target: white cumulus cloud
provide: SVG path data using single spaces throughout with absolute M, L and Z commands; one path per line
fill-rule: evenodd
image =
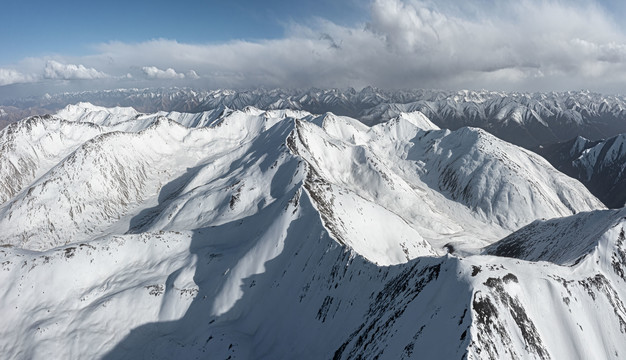
M 74 80 L 89 80 L 107 78 L 110 76 L 106 74 L 93 68 L 88 68 L 81 64 L 77 65 L 71 64 L 65 64 L 52 60 L 46 62 L 44 70 L 44 78 L 49 79 Z
M 184 79 L 186 75 L 182 73 L 178 73 L 172 68 L 168 68 L 165 70 L 160 69 L 154 66 L 145 66 L 141 68 L 147 78 L 152 79 Z
M 13 69 L 0 68 L 0 86 L 15 84 L 20 83 L 26 83 L 36 81 L 36 77 L 33 75 L 24 74 L 20 72 Z

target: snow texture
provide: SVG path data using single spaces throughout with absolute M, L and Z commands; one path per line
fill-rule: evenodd
M 367 359 L 620 358 L 626 354 L 626 257 L 625 214 L 620 210 L 607 210 L 582 184 L 556 171 L 542 158 L 475 128 L 442 131 L 420 112 L 404 113 L 371 128 L 352 118 L 328 113 L 319 116 L 298 110 L 223 109 L 196 114 L 180 113 L 141 114 L 130 108 L 103 108 L 84 103 L 67 107 L 54 116 L 27 118 L 0 131 L 0 281 L 4 284 L 0 300 L 5 325 L 0 332 L 0 352 L 6 358 L 64 358 L 143 359 L 230 358 Z

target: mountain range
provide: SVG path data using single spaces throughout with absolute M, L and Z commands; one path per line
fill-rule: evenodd
M 420 112 L 391 110 L 374 122 L 328 112 L 318 114 L 301 109 L 217 106 L 200 113 L 165 111 L 144 114 L 130 107 L 104 107 L 78 102 L 51 115 L 31 116 L 0 130 L 0 280 L 4 284 L 0 304 L 6 324 L 0 337 L 0 351 L 6 358 L 102 358 L 106 359 L 279 358 L 387 359 L 442 358 L 490 359 L 499 358 L 622 358 L 626 352 L 626 281 L 625 210 L 609 210 L 582 183 L 560 172 L 542 157 L 479 128 L 444 129 Z M 597 153 L 594 159 L 609 159 L 618 141 L 592 143 L 582 139 L 581 153 Z
M 548 159 L 555 167 L 585 184 L 589 190 L 611 208 L 623 207 L 626 196 L 616 184 L 608 184 L 606 179 L 619 178 L 622 172 L 610 173 L 604 165 L 601 174 L 592 174 L 587 171 L 569 170 L 570 166 L 554 158 L 559 156 L 545 149 L 556 149 L 580 136 L 591 141 L 606 140 L 626 132 L 626 98 L 614 95 L 603 95 L 586 91 L 551 93 L 513 93 L 486 91 L 390 90 L 367 87 L 359 91 L 352 89 L 308 89 L 196 90 L 183 88 L 151 89 L 127 89 L 59 94 L 8 101 L 0 105 L 0 128 L 27 116 L 54 113 L 70 105 L 85 101 L 105 107 L 131 107 L 145 113 L 158 113 L 162 116 L 176 117 L 180 114 L 211 113 L 213 117 L 235 110 L 242 110 L 249 106 L 270 110 L 293 109 L 319 114 L 328 112 L 354 118 L 369 126 L 390 120 L 404 113 L 421 112 L 439 127 L 454 130 L 467 126 L 480 128 L 506 141 L 536 152 Z
M 626 206 L 626 175 L 624 171 L 626 167 L 626 134 L 621 134 L 605 140 L 592 141 L 580 136 L 569 141 L 539 147 L 535 151 L 547 159 L 558 169 L 568 175 L 580 180 L 594 194 L 608 206 L 612 208 L 620 208 Z
M 68 105 L 84 101 L 106 107 L 131 106 L 141 112 L 174 111 L 195 113 L 222 108 L 241 110 L 249 105 L 268 110 L 277 109 L 297 109 L 319 114 L 327 112 L 353 117 L 369 125 L 388 120 L 403 112 L 420 111 L 438 126 L 453 130 L 466 126 L 479 127 L 507 141 L 527 148 L 569 140 L 579 135 L 594 140 L 604 139 L 626 132 L 626 97 L 615 95 L 605 95 L 584 91 L 553 93 L 514 93 L 485 91 L 389 90 L 367 87 L 358 91 L 353 89 L 298 89 L 198 90 L 182 88 L 158 89 L 127 89 L 59 94 L 7 101 L 1 104 L 7 120 L 25 117 L 24 111 L 40 114 L 55 112 Z M 0 121 L 4 117 L 0 111 Z

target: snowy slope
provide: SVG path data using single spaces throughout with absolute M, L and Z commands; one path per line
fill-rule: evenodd
M 265 127 L 277 122 L 280 118 L 273 120 L 257 114 L 238 113 L 224 119 L 223 123 L 236 123 L 232 126 L 220 126 L 213 128 L 189 129 L 165 118 L 159 118 L 150 127 L 137 133 L 108 132 L 86 142 L 31 184 L 22 192 L 0 207 L 0 225 L 4 230 L 0 237 L 4 242 L 30 249 L 42 250 L 68 243 L 85 240 L 106 230 L 133 210 L 140 211 L 153 199 L 150 204 L 158 202 L 157 195 L 168 183 L 190 181 L 198 173 L 202 175 L 221 168 L 222 174 L 232 170 L 232 159 L 260 139 L 256 139 Z M 280 140 L 284 142 L 285 129 L 278 129 Z M 213 197 L 218 195 L 216 189 L 210 189 Z M 289 126 L 289 122 L 284 122 L 283 126 Z M 228 153 L 228 158 L 221 158 Z
M 89 103 L 82 102 L 74 105 L 71 104 L 58 112 L 57 112 L 56 116 L 69 121 L 88 122 L 104 126 L 110 126 L 135 117 L 140 114 L 136 110 L 131 107 L 123 107 L 107 108 L 93 105 Z
M 476 129 L 441 130 L 420 113 L 401 114 L 388 122 L 369 127 L 354 119 L 329 113 L 319 116 L 299 111 L 264 111 L 252 107 L 210 115 L 170 114 L 192 128 L 157 114 L 105 115 L 108 110 L 78 111 L 76 117 L 39 119 L 40 131 L 56 139 L 66 126 L 82 133 L 74 142 L 53 142 L 59 150 L 0 205 L 0 283 L 0 308 L 9 326 L 0 330 L 0 353 L 7 358 L 185 359 L 190 358 L 439 358 L 618 358 L 626 353 L 625 258 L 622 213 L 606 210 L 581 184 L 557 172 L 537 156 Z M 35 142 L 32 132 L 15 132 L 10 144 L 27 144 L 10 155 L 20 158 Z M 5 128 L 0 139 L 9 138 Z M 84 128 L 95 129 L 90 137 Z
M 431 134 L 424 139 L 427 145 L 423 149 L 423 153 L 413 154 L 433 164 L 427 171 L 427 181 L 435 183 L 455 200 L 462 202 L 488 219 L 495 221 L 509 230 L 514 230 L 526 224 L 531 219 L 570 215 L 580 211 L 595 209 L 604 207 L 594 196 L 590 197 L 587 189 L 581 184 L 557 171 L 542 158 L 530 152 L 507 143 L 482 130 L 473 128 L 463 128 L 450 133 Z
M 581 213 L 571 217 L 546 220 L 538 220 L 517 231 L 500 241 L 485 248 L 485 254 L 518 258 L 530 261 L 548 261 L 556 264 L 571 266 L 578 263 L 598 246 L 598 239 L 608 232 L 620 222 L 624 220 L 626 210 L 610 210 Z
M 2 296 L 3 303 L 18 304 L 18 308 L 4 311 L 17 327 L 6 329 L 2 339 L 21 339 L 3 343 L 3 353 L 11 357 L 99 357 L 125 359 L 219 357 L 250 358 L 357 358 L 450 358 L 489 359 L 507 357 L 512 353 L 518 358 L 619 358 L 624 352 L 624 280 L 616 275 L 625 268 L 623 260 L 607 268 L 604 250 L 573 267 L 487 256 L 422 258 L 391 267 L 379 267 L 346 250 L 329 237 L 305 192 L 298 194 L 298 201 L 269 207 L 254 216 L 237 222 L 178 234 L 167 232 L 120 236 L 37 254 L 3 248 L 3 280 L 17 284 Z M 623 252 L 623 220 L 612 223 L 617 230 L 598 235 L 603 242 Z M 79 333 L 82 341 L 66 344 L 66 339 Z
M 614 208 L 622 208 L 626 203 L 626 172 L 626 134 L 621 134 L 605 140 L 593 141 L 579 137 L 566 142 L 548 145 L 534 150 L 550 161 L 556 168 L 573 177 L 580 180 L 588 189 L 609 207 Z
M 85 142 L 102 133 L 103 129 L 91 123 L 79 124 L 71 123 L 58 118 L 48 116 L 40 117 L 35 116 L 10 125 L 0 133 L 0 151 L 2 155 L 0 159 L 0 203 L 3 203 L 14 196 L 27 185 L 42 175 Z
M 203 151 L 182 140 L 189 133 L 185 128 L 167 120 L 162 120 L 138 134 L 113 132 L 101 135 L 86 142 L 20 193 L 0 208 L 0 225 L 4 230 L 2 236 L 5 241 L 28 249 L 43 250 L 69 242 L 82 241 L 102 232 L 114 220 L 126 213 L 128 208 L 152 195 L 162 186 L 162 182 L 196 164 L 199 158 L 193 153 Z M 184 145 L 188 162 L 178 162 L 169 155 L 179 149 Z M 168 147 L 169 142 L 174 148 Z
M 412 114 L 369 128 L 352 119 L 327 115 L 309 122 L 298 121 L 292 138 L 291 149 L 308 161 L 314 170 L 313 177 L 317 196 L 323 199 L 332 214 L 342 218 L 341 213 L 358 206 L 343 206 L 346 197 L 369 200 L 398 215 L 438 250 L 457 237 L 462 237 L 457 242 L 460 247 L 479 247 L 538 218 L 551 218 L 604 207 L 583 186 L 553 169 L 546 161 L 532 153 L 506 143 L 481 130 L 466 128 L 453 132 L 439 130 L 420 114 Z M 353 226 L 345 233 L 356 234 L 364 226 Z M 346 221 L 336 220 L 345 226 Z
M 184 126 L 194 128 L 211 126 L 218 120 L 227 116 L 234 111 L 224 106 L 219 106 L 211 110 L 195 113 L 172 111 L 160 111 L 155 113 L 145 114 L 137 112 L 133 107 L 123 107 L 107 108 L 93 105 L 89 103 L 82 102 L 75 105 L 71 104 L 57 112 L 55 116 L 68 121 L 77 122 L 85 122 L 107 127 L 113 130 L 127 131 L 137 131 L 148 126 L 158 118 L 164 117 L 174 121 Z M 271 110 L 267 112 L 269 117 L 296 117 L 300 118 L 309 114 L 307 112 L 298 110 L 285 109 L 283 110 Z M 243 112 L 254 112 L 258 114 L 264 113 L 264 111 L 259 111 L 253 107 L 242 108 Z

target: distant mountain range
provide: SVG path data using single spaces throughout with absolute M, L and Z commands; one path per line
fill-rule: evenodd
M 578 136 L 583 136 L 592 140 L 604 139 L 626 132 L 626 97 L 595 94 L 585 91 L 558 93 L 513 93 L 482 91 L 387 90 L 368 87 L 358 91 L 351 89 L 314 89 L 295 90 L 277 89 L 268 90 L 260 89 L 235 91 L 230 90 L 154 89 L 131 89 L 60 94 L 5 102 L 3 108 L 5 122 L 23 118 L 24 111 L 40 114 L 55 112 L 69 104 L 87 102 L 104 107 L 131 106 L 141 112 L 173 111 L 194 113 L 218 109 L 242 110 L 249 105 L 268 110 L 277 109 L 297 109 L 319 114 L 330 112 L 355 118 L 368 125 L 373 125 L 390 119 L 403 112 L 420 111 L 438 126 L 454 130 L 464 126 L 479 127 L 506 141 L 528 148 L 544 144 L 566 141 Z M 4 118 L 0 112 L 0 122 Z
M 202 112 L 188 113 L 169 109 L 150 114 L 130 107 L 102 107 L 83 102 L 68 106 L 53 114 L 29 117 L 0 130 L 0 306 L 6 326 L 0 329 L 0 353 L 9 358 L 185 359 L 204 358 L 384 359 L 619 358 L 626 354 L 626 210 L 608 210 L 582 183 L 560 172 L 542 157 L 477 128 L 444 129 L 420 112 L 402 112 L 402 107 L 376 101 L 386 93 L 367 88 L 363 92 L 307 91 L 320 99 L 359 98 L 371 104 L 361 119 L 324 112 L 316 115 L 294 105 L 290 110 L 260 109 L 238 100 L 257 94 L 259 99 L 277 99 L 288 91 L 238 93 L 214 92 L 215 105 Z M 594 143 L 581 139 L 562 148 L 572 151 L 588 169 L 618 157 L 621 140 Z M 463 105 L 473 97 L 485 112 L 497 93 L 467 93 Z M 513 110 L 508 113 L 516 128 L 539 121 Z M 497 101 L 501 109 L 518 108 L 524 100 Z M 152 100 L 148 92 L 129 91 L 139 97 Z M 599 124 L 591 117 L 573 124 Z M 591 99 L 594 95 L 578 92 L 570 96 Z M 595 101 L 579 102 L 590 110 Z

